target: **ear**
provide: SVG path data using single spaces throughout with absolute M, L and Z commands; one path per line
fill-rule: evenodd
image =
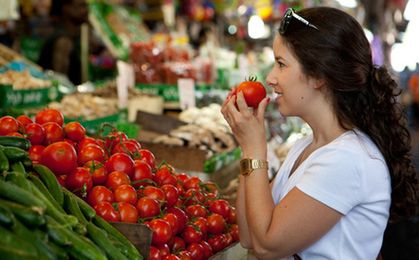
M 324 87 L 326 84 L 325 80 L 321 78 L 311 78 L 310 81 L 310 83 L 314 89 L 320 89 L 324 88 Z

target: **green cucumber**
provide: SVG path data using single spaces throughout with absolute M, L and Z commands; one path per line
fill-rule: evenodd
M 35 164 L 37 165 L 33 165 L 34 170 L 39 174 L 40 178 L 45 185 L 48 189 L 53 197 L 58 203 L 61 207 L 63 206 L 64 198 L 62 188 L 53 172 L 47 167 L 43 165 L 39 164 Z
M 91 222 L 87 224 L 87 230 L 89 238 L 96 244 L 105 252 L 109 259 L 113 260 L 126 259 L 127 259 L 120 251 L 120 250 L 113 245 L 110 241 L 106 232 L 102 230 L 96 226 Z
M 23 175 L 21 176 L 26 176 L 26 173 L 23 163 L 19 161 L 20 162 L 16 162 L 11 165 L 11 170 L 17 173 Z
M 38 259 L 39 257 L 37 251 L 35 247 L 32 243 L 28 242 L 23 238 L 0 226 L 0 235 L 1 239 L 0 248 L 0 259 Z
M 5 177 L 6 181 L 12 183 L 25 190 L 30 190 L 30 186 L 28 181 L 25 176 L 20 173 L 16 172 L 8 172 Z
M 96 215 L 96 211 L 87 203 L 79 197 L 75 195 L 66 189 L 64 187 L 62 192 L 67 193 L 74 195 L 73 197 L 76 201 L 81 211 L 87 220 L 89 221 L 95 217 Z
M 13 223 L 13 216 L 11 212 L 5 207 L 3 207 L 0 203 L 0 225 L 6 227 L 10 227 Z
M 23 160 L 26 158 L 28 158 L 28 152 L 22 149 L 17 147 L 5 146 L 1 146 L 1 148 L 3 151 L 5 155 L 9 160 L 10 161 L 14 161 L 14 162 Z
M 11 201 L 0 199 L 0 206 L 7 209 L 8 210 L 19 220 L 23 222 L 26 226 L 32 227 L 36 227 L 41 226 L 45 224 L 45 219 L 43 213 L 43 209 L 38 207 L 30 207 L 15 203 Z
M 118 240 L 128 249 L 129 253 L 129 259 L 143 259 L 143 258 L 140 253 L 137 249 L 126 237 L 110 224 L 104 220 L 104 219 L 97 215 L 96 215 L 93 221 L 98 227 L 103 229 L 104 230 L 110 235 L 114 236 Z
M 4 146 L 8 146 L 20 148 L 27 151 L 29 149 L 31 145 L 30 141 L 24 138 L 11 136 L 0 136 L 0 145 Z
M 109 240 L 114 246 L 114 247 L 118 248 L 121 253 L 127 257 L 129 257 L 129 251 L 127 247 L 123 244 L 115 237 L 111 235 L 108 235 Z
M 59 260 L 66 260 L 70 258 L 65 250 L 65 249 L 59 246 L 48 239 L 49 238 L 48 234 L 43 231 L 39 229 L 34 229 L 33 232 L 37 239 L 41 240 L 48 248 L 48 249 L 56 255 L 56 259 Z
M 55 208 L 64 214 L 66 213 L 63 209 L 61 205 L 60 206 L 56 200 L 55 200 L 53 196 L 44 184 L 40 179 L 40 178 L 32 173 L 31 172 L 28 176 L 30 181 L 35 185 L 38 189 L 50 202 Z
M 9 164 L 9 160 L 8 159 L 2 150 L 0 148 L 0 173 L 6 171 L 8 171 L 10 166 Z
M 72 215 L 76 217 L 80 223 L 86 226 L 87 226 L 88 222 L 81 211 L 79 205 L 76 200 L 76 195 L 75 195 L 67 190 L 64 193 L 64 207 L 67 213 Z
M 78 221 L 76 217 L 63 213 L 63 209 L 60 207 L 58 207 L 51 202 L 37 187 L 33 182 L 29 182 L 31 185 L 31 189 L 34 196 L 35 198 L 35 196 L 43 202 L 46 206 L 46 213 L 50 216 L 52 217 L 61 224 L 66 225 L 70 227 L 74 227 L 77 225 Z
M 0 181 L 0 197 L 8 199 L 19 203 L 28 206 L 36 206 L 44 209 L 47 207 L 46 206 L 45 202 L 33 195 L 32 192 L 23 189 L 12 183 L 1 180 Z
M 57 259 L 57 257 L 54 251 L 50 249 L 48 245 L 45 241 L 30 230 L 17 219 L 14 219 L 14 222 L 12 228 L 13 233 L 30 241 L 36 248 L 38 252 L 39 258 L 40 259 Z
M 68 251 L 71 256 L 75 258 L 90 259 L 101 260 L 101 259 L 105 260 L 106 256 L 91 243 L 91 241 L 87 242 L 85 238 L 66 228 L 60 227 L 58 223 L 51 217 L 47 216 L 47 228 L 49 235 L 52 230 L 54 240 L 61 245 L 66 245 L 61 243 L 61 242 L 65 241 L 69 241 L 68 247 Z M 55 239 L 59 236 L 59 240 Z

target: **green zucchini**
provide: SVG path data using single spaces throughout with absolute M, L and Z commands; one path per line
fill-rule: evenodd
M 23 160 L 29 156 L 27 151 L 17 147 L 7 146 L 1 146 L 1 148 L 6 156 L 9 160 L 14 162 Z
M 110 224 L 104 220 L 104 219 L 97 215 L 96 215 L 94 219 L 93 218 L 93 223 L 97 225 L 100 228 L 104 230 L 108 233 L 108 235 L 114 236 L 118 240 L 126 247 L 127 247 L 129 254 L 129 259 L 143 259 L 143 258 L 140 253 L 134 245 L 122 234 L 115 228 Z
M 31 145 L 30 141 L 24 138 L 11 136 L 0 136 L 0 145 L 4 146 L 8 146 L 20 148 L 27 151 L 29 149 Z
M 60 206 L 56 200 L 55 200 L 53 196 L 44 184 L 40 179 L 40 178 L 32 173 L 31 172 L 28 176 L 30 181 L 35 185 L 38 189 L 49 201 L 56 209 L 64 214 L 66 213 L 63 209 L 61 205 Z
M 14 222 L 12 227 L 12 231 L 17 235 L 31 241 L 31 242 L 36 248 L 38 252 L 39 258 L 40 259 L 46 259 L 50 260 L 57 259 L 57 255 L 55 253 L 48 245 L 43 239 L 30 230 L 22 223 L 17 219 L 14 219 Z
M 62 192 L 71 194 L 77 203 L 81 211 L 87 220 L 89 221 L 95 217 L 96 215 L 96 211 L 87 203 L 79 197 L 75 195 L 66 189 L 64 187 Z
M 30 207 L 15 203 L 11 201 L 0 199 L 0 206 L 7 209 L 8 210 L 19 220 L 23 222 L 26 226 L 31 227 L 36 227 L 41 226 L 45 224 L 45 219 L 43 213 L 44 209 L 37 207 Z
M 8 230 L 0 226 L 0 235 L 1 239 L 0 248 L 0 259 L 38 259 L 39 257 L 36 249 L 34 245 Z
M 87 224 L 87 230 L 89 238 L 105 252 L 109 259 L 113 260 L 126 259 L 127 259 L 120 251 L 120 250 L 113 245 L 110 241 L 106 232 L 102 230 L 96 226 L 91 222 Z
M 61 207 L 63 206 L 64 198 L 62 188 L 53 172 L 47 167 L 43 165 L 39 164 L 37 164 L 33 166 L 34 170 L 39 174 L 40 178 L 45 185 L 48 189 L 53 197 L 58 203 Z
M 30 190 L 30 186 L 28 181 L 25 176 L 20 173 L 14 172 L 8 172 L 5 177 L 6 181 L 14 184 L 23 189 L 28 191 Z
M 50 216 L 52 217 L 61 224 L 66 225 L 70 227 L 73 227 L 77 225 L 78 221 L 76 217 L 63 213 L 63 209 L 54 205 L 36 186 L 33 182 L 29 182 L 31 185 L 32 192 L 34 196 L 35 198 L 35 196 L 43 202 L 46 206 L 46 213 Z
M 8 159 L 2 150 L 0 148 L 0 173 L 6 171 L 8 171 L 10 166 L 9 164 L 9 160 Z
M 0 197 L 8 199 L 19 203 L 28 206 L 36 206 L 44 209 L 47 207 L 46 206 L 45 202 L 41 200 L 32 194 L 32 192 L 23 189 L 12 183 L 1 180 L 0 181 Z
M 88 223 L 88 222 L 81 211 L 79 206 L 76 200 L 76 195 L 73 194 L 67 190 L 64 193 L 64 207 L 67 213 L 72 215 L 76 217 L 80 223 L 86 226 Z
M 0 203 L 0 225 L 6 227 L 10 227 L 13 223 L 13 216 L 11 212 L 5 207 L 3 207 Z
M 86 259 L 105 260 L 106 256 L 91 243 L 86 241 L 85 238 L 66 228 L 60 227 L 58 223 L 51 217 L 47 216 L 47 228 L 49 235 L 52 230 L 54 240 L 61 245 L 66 245 L 61 243 L 64 241 L 69 241 L 68 247 L 68 251 L 71 256 L 77 259 L 81 258 Z M 61 239 L 56 240 L 57 236 Z

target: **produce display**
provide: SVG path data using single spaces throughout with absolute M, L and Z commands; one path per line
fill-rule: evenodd
M 221 107 L 217 104 L 211 104 L 210 106 L 201 108 L 189 108 L 180 113 L 179 118 L 181 120 L 189 123 L 189 124 L 181 126 L 170 131 L 169 134 L 156 137 L 153 142 L 158 143 L 162 143 L 170 145 L 193 147 L 208 151 L 208 157 L 218 153 L 231 151 L 237 146 L 235 140 L 227 123 L 220 112 Z
M 22 71 L 17 71 L 9 70 L 3 73 L 0 73 L 0 85 L 11 85 L 15 90 L 24 89 L 32 89 L 50 87 L 51 85 L 51 81 L 42 79 L 36 78 L 31 75 L 28 70 Z
M 0 136 L 0 168 L 1 172 L 0 183 L 0 232 L 2 239 L 0 250 L 0 259 L 66 259 L 70 258 L 77 259 L 143 259 L 137 249 L 126 239 L 121 239 L 122 235 L 99 216 L 88 204 L 72 193 L 60 186 L 54 174 L 45 166 L 38 164 L 33 165 L 26 150 L 30 147 L 30 142 L 23 138 L 12 136 Z M 9 122 L 5 125 L 3 119 L 0 125 L 3 134 L 8 131 L 12 131 L 15 126 L 8 117 Z
M 140 223 L 149 227 L 152 233 L 152 239 L 149 259 L 206 259 L 239 240 L 234 207 L 221 197 L 216 185 L 210 181 L 204 182 L 197 177 L 178 172 L 169 164 L 155 165 L 154 155 L 149 150 L 143 149 L 138 141 L 128 138 L 123 132 L 113 131 L 105 136 L 88 137 L 83 126 L 77 121 L 64 124 L 64 117 L 60 111 L 53 109 L 44 109 L 36 114 L 33 120 L 26 116 L 13 117 L 7 116 L 0 118 L 0 134 L 4 145 L 20 146 L 28 151 L 14 147 L 0 150 L 0 165 L 2 172 L 0 197 L 19 203 L 30 208 L 36 207 L 45 212 L 44 223 L 38 225 L 43 243 L 56 245 L 73 258 L 94 259 L 106 259 L 142 258 L 130 242 L 120 239 L 121 235 L 106 222 Z M 4 234 L 10 236 L 8 243 L 16 245 L 16 241 L 23 240 L 24 236 L 16 233 L 12 224 L 18 222 L 0 218 Z M 10 251 L 0 248 L 0 252 L 29 254 L 37 252 L 35 247 L 32 252 Z M 26 170 L 22 170 L 20 164 L 29 166 Z M 66 224 L 65 228 L 56 228 Z M 31 244 L 31 239 L 24 240 Z M 19 159 L 22 163 L 16 164 Z

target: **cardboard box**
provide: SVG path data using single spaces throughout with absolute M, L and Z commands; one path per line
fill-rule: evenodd
M 151 243 L 152 235 L 152 231 L 146 225 L 142 224 L 133 223 L 113 222 L 109 222 L 131 241 L 134 246 L 138 249 L 140 253 L 144 258 L 145 260 L 149 259 L 149 252 Z

